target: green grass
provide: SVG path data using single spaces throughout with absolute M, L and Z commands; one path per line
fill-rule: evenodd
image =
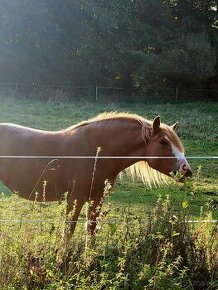
M 98 290 L 108 289 L 113 290 L 158 290 L 207 289 L 213 290 L 217 289 L 216 257 L 217 251 L 216 229 L 213 224 L 201 223 L 189 226 L 185 221 L 188 217 L 185 208 L 175 211 L 169 198 L 158 200 L 149 215 L 145 224 L 139 215 L 132 215 L 128 208 L 119 209 L 119 220 L 114 224 L 103 224 L 101 229 L 92 240 L 84 234 L 83 224 L 79 224 L 76 232 L 71 241 L 70 247 L 65 250 L 62 240 L 62 233 L 64 225 L 64 205 L 53 205 L 25 202 L 16 197 L 0 200 L 7 210 L 10 219 L 15 213 L 19 214 L 21 206 L 23 211 L 19 223 L 2 223 L 0 230 L 0 280 L 1 290 L 21 289 L 26 290 L 56 290 L 83 290 L 87 289 Z M 200 219 L 211 219 L 211 213 L 203 211 Z M 51 218 L 49 222 L 40 223 L 36 221 Z M 30 218 L 36 222 L 28 223 L 24 222 Z
M 107 103 L 103 103 L 89 102 L 84 100 L 67 102 L 42 101 L 35 99 L 6 99 L 2 98 L 0 110 L 0 122 L 11 122 L 36 128 L 48 130 L 55 130 L 68 127 L 82 120 L 85 120 L 102 112 L 107 111 L 119 111 L 132 112 L 146 117 L 152 120 L 157 114 L 161 116 L 163 122 L 170 124 L 179 121 L 178 135 L 180 136 L 185 146 L 187 156 L 218 156 L 218 150 L 217 145 L 218 103 L 198 103 L 157 104 L 153 105 L 149 104 Z M 193 215 L 198 216 L 202 207 L 214 200 L 217 201 L 218 189 L 218 180 L 217 175 L 218 169 L 218 161 L 209 159 L 193 160 L 189 160 L 194 172 L 193 185 L 189 192 L 184 193 L 181 186 L 166 186 L 159 188 L 149 189 L 139 182 L 133 183 L 125 177 L 122 181 L 118 181 L 115 187 L 115 193 L 111 195 L 110 202 L 116 205 L 127 205 L 131 204 L 133 211 L 144 207 L 145 211 L 150 209 L 160 195 L 170 195 L 175 201 L 176 206 L 179 207 L 183 199 L 189 200 L 189 210 Z M 8 189 L 1 185 L 0 190 L 4 192 L 8 193 Z M 218 218 L 218 210 L 213 211 L 214 218 Z
M 10 219 L 18 221 L 4 223 L 0 221 L 0 280 L 1 290 L 30 289 L 56 289 L 60 290 L 71 289 L 82 290 L 86 289 L 101 290 L 105 289 L 116 290 L 169 289 L 180 290 L 207 289 L 213 290 L 217 289 L 216 263 L 217 253 L 216 227 L 211 223 L 201 223 L 188 226 L 184 219 L 218 219 L 217 205 L 218 193 L 217 160 L 194 160 L 189 160 L 194 172 L 193 178 L 184 185 L 174 184 L 151 189 L 136 181 L 134 183 L 126 176 L 117 180 L 113 193 L 105 201 L 105 208 L 111 206 L 111 211 L 106 219 L 102 221 L 100 230 L 94 240 L 88 240 L 84 229 L 85 211 L 82 212 L 78 226 L 68 249 L 63 249 L 62 236 L 64 225 L 66 204 L 30 202 L 10 194 L 9 190 L 1 183 L 0 191 L 5 193 L 0 199 L 0 219 Z M 184 143 L 187 156 L 196 155 L 218 155 L 217 148 L 217 117 L 218 105 L 213 103 L 163 104 L 156 105 L 142 104 L 112 103 L 93 103 L 82 100 L 71 102 L 58 102 L 22 99 L 17 100 L 1 98 L 0 122 L 11 122 L 36 128 L 51 130 L 61 129 L 105 111 L 117 111 L 134 112 L 152 119 L 157 115 L 161 115 L 163 123 L 172 124 L 178 120 L 180 124 L 178 133 Z M 57 258 L 57 251 L 62 252 L 61 263 Z M 118 223 L 107 223 L 107 219 Z

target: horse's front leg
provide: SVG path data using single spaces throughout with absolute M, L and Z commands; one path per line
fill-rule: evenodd
M 98 219 L 102 219 L 106 216 L 109 211 L 109 210 L 102 212 L 101 210 L 103 202 L 104 201 L 103 194 L 99 194 L 95 201 L 90 200 L 88 205 L 87 216 L 87 221 L 86 228 L 88 233 L 92 236 L 97 232 L 97 228 L 96 228 L 98 220 Z
M 61 241 L 61 245 L 60 243 L 59 248 L 57 251 L 57 261 L 58 265 L 62 265 L 63 264 L 63 260 L 67 253 L 69 248 L 70 242 L 71 239 L 76 227 L 76 224 L 84 202 L 80 201 L 76 198 L 72 200 L 68 200 L 66 211 L 65 225 L 63 235 Z
M 68 244 L 71 239 L 75 230 L 77 222 L 79 216 L 84 203 L 84 202 L 77 199 L 73 199 L 72 201 L 68 201 L 66 211 L 65 229 L 64 232 L 64 239 L 67 245 Z

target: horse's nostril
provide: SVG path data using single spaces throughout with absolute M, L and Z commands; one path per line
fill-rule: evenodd
M 185 163 L 183 166 L 182 164 L 182 170 L 183 170 L 187 172 L 189 170 L 186 165 Z
M 180 172 L 184 177 L 188 177 L 192 176 L 192 171 L 190 167 L 188 166 L 186 165 L 188 164 L 182 164 L 180 167 Z

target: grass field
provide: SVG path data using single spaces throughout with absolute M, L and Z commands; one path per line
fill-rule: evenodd
M 218 219 L 218 159 L 190 159 L 189 161 L 194 173 L 193 178 L 184 185 L 174 184 L 151 189 L 146 187 L 140 182 L 129 180 L 125 175 L 123 179 L 118 179 L 114 191 L 105 203 L 105 207 L 111 206 L 109 217 L 122 220 L 126 223 L 120 226 L 119 232 L 114 224 L 104 225 L 97 238 L 98 243 L 94 248 L 86 245 L 89 249 L 86 259 L 92 261 L 87 268 L 73 268 L 74 280 L 76 279 L 78 287 L 73 288 L 69 271 L 67 275 L 56 274 L 51 270 L 54 265 L 55 246 L 59 239 L 64 218 L 64 205 L 52 204 L 39 204 L 28 202 L 14 195 L 10 196 L 8 189 L 1 183 L 0 191 L 5 193 L 0 202 L 0 219 L 20 219 L 24 222 L 0 224 L 0 234 L 3 238 L 0 242 L 0 247 L 5 250 L 0 256 L 0 282 L 4 285 L 2 289 L 157 289 L 184 289 L 179 287 L 173 279 L 177 265 L 175 260 L 170 264 L 155 265 L 155 269 L 150 270 L 148 288 L 143 288 L 144 283 L 143 277 L 141 284 L 132 284 L 122 274 L 126 271 L 117 270 L 122 268 L 122 257 L 135 259 L 145 252 L 130 253 L 128 247 L 135 247 L 135 243 L 142 238 L 140 221 L 149 218 L 161 196 L 163 205 L 167 205 L 165 199 L 170 200 L 170 210 L 163 206 L 158 216 L 161 222 L 163 216 L 167 218 L 178 214 L 182 211 L 188 219 Z M 178 121 L 180 125 L 178 131 L 186 150 L 186 156 L 218 156 L 217 140 L 218 108 L 218 103 L 191 103 L 159 104 L 97 103 L 85 101 L 64 102 L 44 101 L 33 99 L 7 99 L 1 98 L 0 115 L 0 122 L 11 122 L 27 126 L 48 130 L 57 130 L 67 127 L 105 111 L 118 111 L 133 112 L 151 119 L 157 115 L 161 115 L 162 121 L 170 125 Z M 74 258 L 77 263 L 82 260 L 77 256 L 85 251 L 83 246 L 75 242 L 75 238 L 82 241 L 85 233 L 83 224 L 79 224 L 72 245 L 76 248 Z M 95 286 L 91 287 L 93 281 L 88 281 L 87 271 L 92 271 L 92 267 L 99 267 L 103 265 L 105 277 L 97 275 L 93 279 Z M 26 219 L 45 220 L 52 220 L 52 223 L 44 224 L 37 223 L 25 224 Z M 167 268 L 174 284 L 161 276 L 165 266 L 172 268 Z M 164 281 L 160 288 L 152 279 L 153 275 L 158 268 L 158 281 Z M 10 270 L 1 270 L 2 263 L 8 263 L 12 268 L 14 263 L 18 269 Z M 212 237 L 209 226 L 205 225 L 203 231 L 206 238 Z M 128 233 L 128 226 L 131 222 L 135 227 L 135 235 Z M 49 278 L 52 283 L 47 283 L 43 280 L 44 270 Z M 156 226 L 157 231 L 161 233 L 165 226 L 164 221 L 162 227 Z M 122 276 L 115 279 L 113 275 L 116 271 Z M 201 289 L 192 284 L 188 289 Z M 170 236 L 172 240 L 176 233 L 173 229 Z M 141 268 L 137 275 L 145 275 Z M 213 286 L 215 279 L 212 274 L 211 282 Z M 107 284 L 110 279 L 114 281 L 111 285 Z M 121 246 L 117 248 L 114 246 L 117 242 Z M 43 273 L 35 273 L 35 268 Z M 28 278 L 25 283 L 25 270 Z M 170 254 L 172 249 L 166 247 Z M 104 278 L 106 287 L 102 286 Z M 111 261 L 110 254 L 115 260 Z M 85 218 L 82 212 L 81 219 Z M 143 240 L 146 246 L 148 241 Z M 53 224 L 56 230 L 52 230 Z M 130 240 L 126 240 L 129 234 Z M 99 254 L 102 250 L 105 254 Z M 43 263 L 43 269 L 39 267 Z M 44 259 L 39 255 L 43 254 Z M 120 265 L 117 269 L 115 265 Z
M 1 100 L 0 115 L 0 122 L 11 122 L 36 128 L 48 130 L 55 130 L 67 127 L 80 121 L 85 120 L 102 112 L 107 111 L 118 111 L 133 112 L 146 117 L 152 120 L 157 114 L 161 116 L 163 122 L 170 124 L 179 121 L 178 135 L 180 136 L 185 146 L 186 152 L 186 156 L 218 156 L 217 140 L 218 108 L 218 103 L 200 103 L 151 105 L 118 103 L 107 104 L 91 103 L 86 101 L 66 102 L 44 102 L 36 100 L 21 99 L 21 100 L 8 99 Z M 146 208 L 152 206 L 160 195 L 170 195 L 175 201 L 175 206 L 180 206 L 180 203 L 184 198 L 189 200 L 189 208 L 191 213 L 197 216 L 200 212 L 200 208 L 215 199 L 218 193 L 218 161 L 214 159 L 202 159 L 198 160 L 190 159 L 189 161 L 193 169 L 194 176 L 190 192 L 184 194 L 182 186 L 163 187 L 150 189 L 138 182 L 134 183 L 126 179 L 117 182 L 115 189 L 115 193 L 111 195 L 110 202 L 121 205 L 127 205 L 131 204 L 131 207 L 142 207 Z M 218 216 L 218 212 L 214 210 L 213 214 L 216 219 Z M 1 187 L 1 191 L 8 192 L 6 188 Z

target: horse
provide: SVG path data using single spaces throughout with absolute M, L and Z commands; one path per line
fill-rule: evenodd
M 89 203 L 87 215 L 88 222 L 87 230 L 90 235 L 94 235 L 97 221 L 103 201 L 105 183 L 106 179 L 113 185 L 119 173 L 125 170 L 133 177 L 138 177 L 147 185 L 166 183 L 172 178 L 172 172 L 179 172 L 181 176 L 180 182 L 193 173 L 185 157 L 183 145 L 175 131 L 178 122 L 171 126 L 162 123 L 159 115 L 152 121 L 135 114 L 111 112 L 101 114 L 93 118 L 59 131 L 45 131 L 8 123 L 0 123 L 0 179 L 9 189 L 25 199 L 41 202 L 60 201 L 67 198 L 66 217 L 69 227 L 67 239 L 72 237 L 79 215 L 84 204 Z

